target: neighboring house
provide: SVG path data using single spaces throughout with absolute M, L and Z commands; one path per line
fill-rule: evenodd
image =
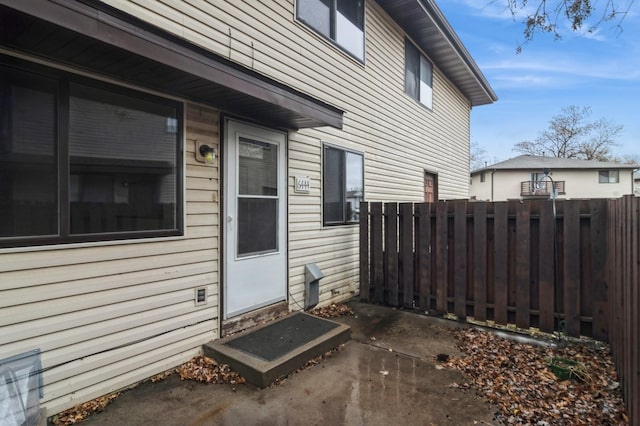
M 315 263 L 323 273 L 319 297 L 321 304 L 345 300 L 359 292 L 358 225 L 360 201 L 422 201 L 425 196 L 450 200 L 468 196 L 470 108 L 496 101 L 496 94 L 432 0 L 296 0 L 191 2 L 62 0 L 0 1 L 0 359 L 39 352 L 43 371 L 42 405 L 51 413 L 128 385 L 176 365 L 199 353 L 202 344 L 259 318 L 305 307 L 305 265 Z
M 471 176 L 470 195 L 471 199 L 494 201 L 514 199 L 549 198 L 554 188 L 557 198 L 569 199 L 602 198 L 617 198 L 634 192 L 633 171 L 640 166 L 634 165 L 540 156 L 523 155 L 472 171 Z
M 635 171 L 633 175 L 634 181 L 634 193 L 636 196 L 640 196 L 640 171 Z

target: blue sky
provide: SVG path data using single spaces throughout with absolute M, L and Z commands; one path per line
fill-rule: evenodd
M 536 34 L 532 42 L 524 45 L 520 54 L 516 54 L 516 49 L 524 40 L 522 18 L 514 18 L 505 7 L 507 0 L 442 0 L 438 5 L 500 98 L 495 104 L 475 107 L 471 115 L 471 140 L 486 151 L 485 159 L 489 164 L 519 155 L 511 149 L 516 142 L 535 139 L 540 131 L 547 129 L 550 118 L 561 113 L 561 108 L 573 105 L 592 108 L 591 120 L 605 118 L 624 127 L 613 150 L 615 154 L 640 154 L 640 3 L 636 2 L 621 23 L 622 31 L 616 27 L 617 21 L 604 22 L 593 32 L 572 33 L 567 27 L 560 28 L 563 35 L 561 41 L 548 34 Z M 605 4 L 603 0 L 595 5 Z

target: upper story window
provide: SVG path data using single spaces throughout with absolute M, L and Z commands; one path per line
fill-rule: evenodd
M 432 110 L 432 98 L 433 92 L 432 88 L 433 74 L 432 64 L 409 40 L 405 39 L 405 93 L 417 100 L 428 108 Z
M 301 21 L 325 37 L 333 41 L 343 49 L 359 60 L 364 62 L 364 0 L 297 0 L 297 19 Z
M 599 183 L 619 183 L 619 171 L 617 170 L 603 170 L 599 171 Z
M 0 56 L 0 246 L 39 245 L 44 244 L 157 236 L 178 235 L 181 231 L 181 171 L 180 150 L 182 134 L 181 104 L 161 98 L 39 67 L 35 69 L 25 63 L 20 63 L 20 68 L 3 64 Z
M 362 154 L 333 146 L 325 145 L 323 159 L 323 217 L 325 225 L 336 225 L 357 223 L 359 220 L 360 202 L 364 200 L 364 160 Z

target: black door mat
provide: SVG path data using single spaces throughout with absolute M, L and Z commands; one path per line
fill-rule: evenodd
M 284 318 L 230 337 L 213 341 L 203 346 L 204 353 L 222 363 L 228 364 L 250 382 L 259 387 L 265 387 L 278 378 L 287 374 L 302 366 L 311 359 L 347 341 L 350 337 L 350 328 L 343 324 L 299 312 L 291 314 Z
M 245 335 L 226 343 L 227 346 L 240 350 L 249 354 L 268 361 L 272 361 L 317 338 L 338 326 L 339 324 L 308 315 L 294 314 L 254 332 Z

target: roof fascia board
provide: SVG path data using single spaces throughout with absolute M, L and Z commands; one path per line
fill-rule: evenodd
M 21 0 L 0 0 L 0 4 L 116 47 L 123 48 L 132 53 L 186 72 L 205 79 L 214 83 L 276 105 L 299 114 L 315 119 L 335 128 L 342 128 L 342 119 L 343 111 L 339 109 L 301 93 L 295 93 L 294 89 L 286 90 L 277 84 L 239 70 L 194 49 L 190 49 L 173 40 L 168 33 L 166 38 L 152 33 L 95 8 L 74 0 L 27 1 Z

